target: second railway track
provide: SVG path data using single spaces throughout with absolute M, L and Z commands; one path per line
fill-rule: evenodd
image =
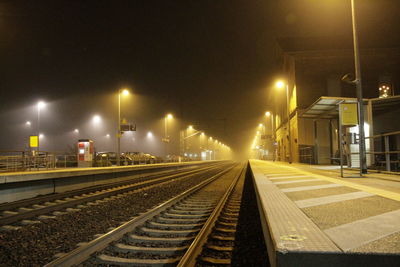
M 209 179 L 126 223 L 88 243 L 82 245 L 45 266 L 68 266 L 80 264 L 84 266 L 103 265 L 120 265 L 143 266 L 180 265 L 187 266 L 186 263 L 191 262 L 201 254 L 202 249 L 218 218 L 225 218 L 225 226 L 235 224 L 235 220 L 226 219 L 229 213 L 238 214 L 239 197 L 237 196 L 244 178 L 244 165 L 236 165 L 216 175 Z
M 0 225 L 3 230 L 17 230 L 24 225 L 34 224 L 46 219 L 52 218 L 56 215 L 61 214 L 79 209 L 83 205 L 106 199 L 139 189 L 162 184 L 173 180 L 182 179 L 218 168 L 219 164 L 197 169 L 181 171 L 177 173 L 170 173 L 168 172 L 154 175 L 106 185 L 101 185 L 69 192 L 39 197 L 37 198 L 19 201 L 15 203 L 8 203 L 0 205 L 1 216 L 0 217 Z

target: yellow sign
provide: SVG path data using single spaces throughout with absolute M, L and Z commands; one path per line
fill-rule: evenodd
M 39 145 L 39 137 L 37 136 L 30 136 L 30 147 L 38 147 Z
M 351 104 L 340 104 L 339 109 L 340 107 L 341 117 L 341 125 L 346 126 L 351 126 L 358 125 L 358 112 L 357 103 L 353 103 Z

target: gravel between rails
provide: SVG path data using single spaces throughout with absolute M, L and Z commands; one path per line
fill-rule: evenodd
M 80 211 L 73 212 L 50 219 L 44 220 L 42 223 L 26 226 L 16 231 L 0 232 L 0 266 L 41 266 L 51 261 L 55 254 L 70 251 L 74 249 L 78 243 L 91 241 L 94 235 L 108 232 L 110 227 L 117 227 L 123 222 L 180 193 L 208 178 L 211 176 L 202 174 L 180 181 L 176 181 L 162 186 L 162 190 L 158 187 L 152 188 L 142 191 L 130 194 L 114 200 L 104 202 L 98 205 L 85 208 Z M 216 170 L 211 173 L 215 174 Z

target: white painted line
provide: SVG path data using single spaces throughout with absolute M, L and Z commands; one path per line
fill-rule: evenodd
M 286 173 L 264 173 L 265 176 L 275 176 L 273 177 L 277 176 L 294 175 L 296 174 L 297 175 L 302 175 L 298 173 L 290 173 L 284 172 Z
M 389 235 L 400 231 L 400 210 L 394 211 L 356 221 L 328 229 L 324 231 L 342 250 L 347 251 L 371 242 L 385 237 Z
M 316 206 L 333 203 L 356 199 L 366 197 L 373 196 L 375 195 L 370 193 L 361 191 L 359 192 L 355 192 L 336 195 L 327 196 L 323 197 L 307 199 L 303 200 L 295 201 L 295 202 L 299 208 L 303 208 Z
M 281 191 L 286 192 L 294 192 L 303 191 L 312 190 L 321 189 L 337 187 L 341 187 L 344 185 L 338 184 L 327 184 L 325 185 L 319 185 L 311 186 L 297 187 L 281 189 Z
M 284 176 L 280 177 L 268 178 L 271 180 L 286 179 L 291 179 L 300 178 L 309 177 L 311 176 L 301 175 L 297 175 L 295 176 Z
M 274 182 L 274 184 L 286 184 L 297 183 L 317 181 L 322 181 L 319 179 L 306 179 L 302 180 L 296 180 L 288 181 Z

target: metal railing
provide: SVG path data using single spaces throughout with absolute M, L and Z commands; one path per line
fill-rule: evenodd
M 0 156 L 0 172 L 13 172 L 31 170 L 45 170 L 52 169 L 56 168 L 56 159 L 54 155 L 46 155 L 48 154 L 34 156 L 23 154 L 22 155 Z
M 373 148 L 373 151 L 367 151 L 367 154 L 372 155 L 370 168 L 380 170 L 391 172 L 400 172 L 400 130 L 395 132 L 391 132 L 373 136 L 365 138 L 371 140 L 371 148 Z

